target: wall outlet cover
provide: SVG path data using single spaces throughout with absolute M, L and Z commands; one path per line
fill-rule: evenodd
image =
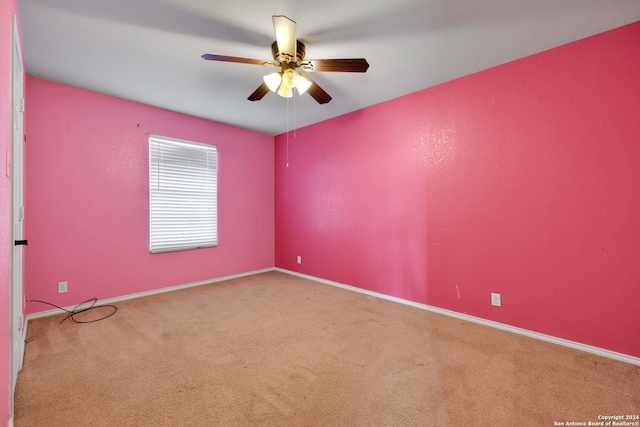
M 491 304 L 494 306 L 501 306 L 501 294 L 499 293 L 491 293 Z
M 58 293 L 66 293 L 68 290 L 68 282 L 64 281 L 66 282 L 58 282 Z

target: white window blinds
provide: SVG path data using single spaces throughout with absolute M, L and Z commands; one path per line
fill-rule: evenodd
M 151 135 L 149 139 L 150 177 L 150 247 L 151 253 L 157 253 L 215 246 L 218 244 L 217 231 L 217 147 L 209 145 Z

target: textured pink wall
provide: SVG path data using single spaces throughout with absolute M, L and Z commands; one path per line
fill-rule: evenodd
M 18 15 L 18 8 L 15 0 L 0 1 L 0 243 L 0 305 L 0 331 L 0 361 L 0 424 L 7 425 L 10 416 L 9 403 L 10 378 L 9 380 L 10 367 L 9 352 L 11 347 L 10 342 L 10 296 L 11 284 L 10 280 L 11 236 L 11 179 L 7 177 L 5 172 L 7 153 L 11 145 L 11 64 L 12 28 L 13 14 Z
M 296 131 L 297 137 L 289 136 L 289 168 L 285 166 L 287 153 L 286 134 L 276 138 L 276 266 L 619 352 L 640 357 L 640 57 L 640 23 L 634 24 Z M 490 306 L 490 292 L 501 292 L 503 307 Z M 296 264 L 296 255 L 302 255 L 302 265 Z
M 63 306 L 73 305 L 92 297 L 109 298 L 271 267 L 274 263 L 274 233 L 273 140 L 270 136 L 127 101 L 35 78 L 29 76 L 26 83 L 28 112 L 26 119 L 26 233 L 29 243 L 25 256 L 25 289 L 27 298 L 43 300 Z M 148 198 L 148 133 L 218 145 L 219 154 L 219 247 L 152 255 L 149 251 Z M 68 281 L 69 293 L 57 294 L 57 281 Z M 52 308 L 38 303 L 28 303 L 29 313 Z

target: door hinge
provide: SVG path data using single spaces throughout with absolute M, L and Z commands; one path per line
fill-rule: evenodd
M 19 112 L 24 112 L 25 110 L 25 99 L 23 98 L 20 99 L 19 108 Z

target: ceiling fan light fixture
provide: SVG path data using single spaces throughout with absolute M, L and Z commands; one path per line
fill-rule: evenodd
M 281 73 L 280 72 L 276 72 L 271 74 L 270 74 L 263 77 L 264 81 L 272 92 L 276 92 L 282 81 Z
M 285 98 L 289 98 L 293 97 L 293 92 L 292 88 L 287 88 L 283 83 L 278 90 L 277 93 L 280 96 Z
M 298 73 L 292 68 L 288 68 L 283 72 L 282 79 L 282 85 L 287 87 L 287 88 L 291 89 L 295 88 L 298 84 L 300 77 Z
M 293 88 L 297 88 L 300 95 L 304 94 L 312 84 L 309 80 L 299 75 L 299 73 L 292 68 L 288 68 L 282 72 L 277 72 L 264 76 L 263 79 L 266 84 L 272 92 L 276 92 L 280 97 L 291 98 L 293 95 Z
M 306 78 L 302 76 L 299 76 L 299 80 L 297 85 L 296 87 L 299 93 L 299 95 L 303 95 L 309 88 L 312 84 L 313 83 Z

